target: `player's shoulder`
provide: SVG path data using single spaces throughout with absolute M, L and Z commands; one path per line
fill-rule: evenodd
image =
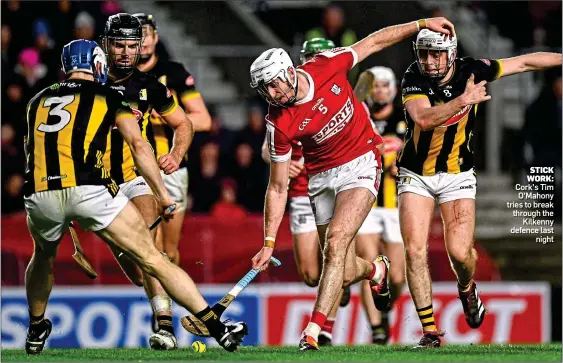
M 268 110 L 266 117 L 266 121 L 276 126 L 281 127 L 286 123 L 285 121 L 289 119 L 290 120 L 292 116 L 295 112 L 295 107 L 282 107 L 271 105 L 269 105 Z
M 168 60 L 166 64 L 168 74 L 183 74 L 187 72 L 189 73 L 188 69 L 185 67 L 183 63 L 175 61 L 169 60 Z
M 133 72 L 132 79 L 136 81 L 139 81 L 142 85 L 147 86 L 156 86 L 160 83 L 155 75 L 135 69 Z
M 411 63 L 405 72 L 403 78 L 403 80 L 408 79 L 406 80 L 422 79 L 424 78 L 416 61 Z

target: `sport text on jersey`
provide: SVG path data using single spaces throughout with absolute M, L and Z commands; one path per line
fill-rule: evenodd
M 324 141 L 340 132 L 349 122 L 351 120 L 354 113 L 354 109 L 353 104 L 349 97 L 346 102 L 343 106 L 330 120 L 319 132 L 312 137 L 312 138 L 318 145 Z

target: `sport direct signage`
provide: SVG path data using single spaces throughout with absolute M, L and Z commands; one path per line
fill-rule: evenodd
M 58 287 L 54 289 L 46 314 L 53 323 L 53 330 L 47 346 L 61 348 L 77 348 L 147 347 L 151 329 L 151 310 L 142 289 L 129 286 L 123 287 L 113 286 L 89 287 Z M 548 283 L 479 283 L 480 296 L 488 311 L 482 326 L 475 330 L 467 326 L 454 282 L 433 284 L 435 318 L 438 328 L 446 332 L 445 341 L 451 344 L 508 343 L 537 343 L 551 341 L 550 292 Z M 244 290 L 224 313 L 222 319 L 242 320 L 248 324 L 249 334 L 244 340 L 244 345 L 297 345 L 301 332 L 307 324 L 314 303 L 316 290 L 301 284 L 254 284 Z M 25 342 L 28 314 L 24 288 L 2 288 L 2 349 L 23 348 Z M 370 344 L 371 331 L 361 304 L 358 286 L 353 286 L 351 304 L 339 310 L 333 332 L 333 343 L 337 345 L 348 344 Z M 406 288 L 390 314 L 391 334 L 390 343 L 413 344 L 420 339 L 421 327 L 410 296 Z M 173 309 L 178 345 L 188 347 L 197 338 L 184 331 L 179 322 L 180 317 L 186 315 L 186 310 L 175 305 Z M 214 303 L 222 298 L 232 285 L 201 285 L 200 289 L 207 301 Z M 213 339 L 203 339 L 208 346 L 218 346 Z

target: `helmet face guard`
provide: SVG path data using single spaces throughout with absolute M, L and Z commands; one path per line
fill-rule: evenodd
M 444 78 L 452 66 L 455 60 L 457 54 L 456 45 L 451 45 L 443 47 L 437 47 L 418 45 L 413 42 L 413 47 L 416 57 L 416 61 L 419 69 L 422 74 L 431 78 L 441 79 Z M 440 52 L 437 62 L 430 62 L 431 52 Z M 446 61 L 442 63 L 442 52 L 446 52 Z
M 293 105 L 296 101 L 298 84 L 297 74 L 295 72 L 295 68 L 292 67 L 295 76 L 295 80 L 292 84 L 289 80 L 289 76 L 287 70 L 281 70 L 269 80 L 262 79 L 258 80 L 253 79 L 250 86 L 257 91 L 259 95 L 267 101 L 271 105 L 279 107 L 288 107 Z M 287 101 L 283 103 L 276 99 L 270 94 L 269 89 L 271 87 L 276 87 L 287 99 Z M 289 86 L 289 90 L 293 90 L 293 96 L 290 96 L 279 86 L 278 81 L 286 82 Z
M 153 14 L 139 13 L 134 13 L 136 14 L 131 14 L 139 20 L 141 24 L 143 37 L 142 46 L 145 41 L 148 37 L 149 33 L 152 35 L 154 44 L 150 45 L 152 49 L 150 53 L 144 54 L 141 51 L 140 62 L 145 63 L 151 58 L 154 53 L 156 44 L 156 37 L 158 33 L 158 27 L 154 18 Z
M 120 13 L 110 16 L 107 20 L 102 38 L 102 46 L 107 55 L 109 65 L 111 70 L 118 70 L 128 74 L 136 68 L 141 55 L 142 35 L 141 23 L 138 18 L 127 13 Z
M 128 71 L 135 69 L 139 62 L 141 55 L 142 37 L 112 37 L 108 36 L 103 38 L 103 45 L 109 61 L 110 68 Z

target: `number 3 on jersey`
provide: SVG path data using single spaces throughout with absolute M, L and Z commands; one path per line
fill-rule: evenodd
M 72 115 L 69 111 L 64 109 L 67 106 L 72 103 L 75 99 L 75 95 L 69 95 L 61 97 L 51 97 L 47 98 L 44 102 L 43 107 L 50 107 L 55 104 L 58 104 L 49 111 L 49 115 L 58 116 L 60 119 L 58 123 L 51 125 L 46 125 L 46 120 L 39 125 L 37 129 L 42 132 L 58 132 L 70 123 Z

